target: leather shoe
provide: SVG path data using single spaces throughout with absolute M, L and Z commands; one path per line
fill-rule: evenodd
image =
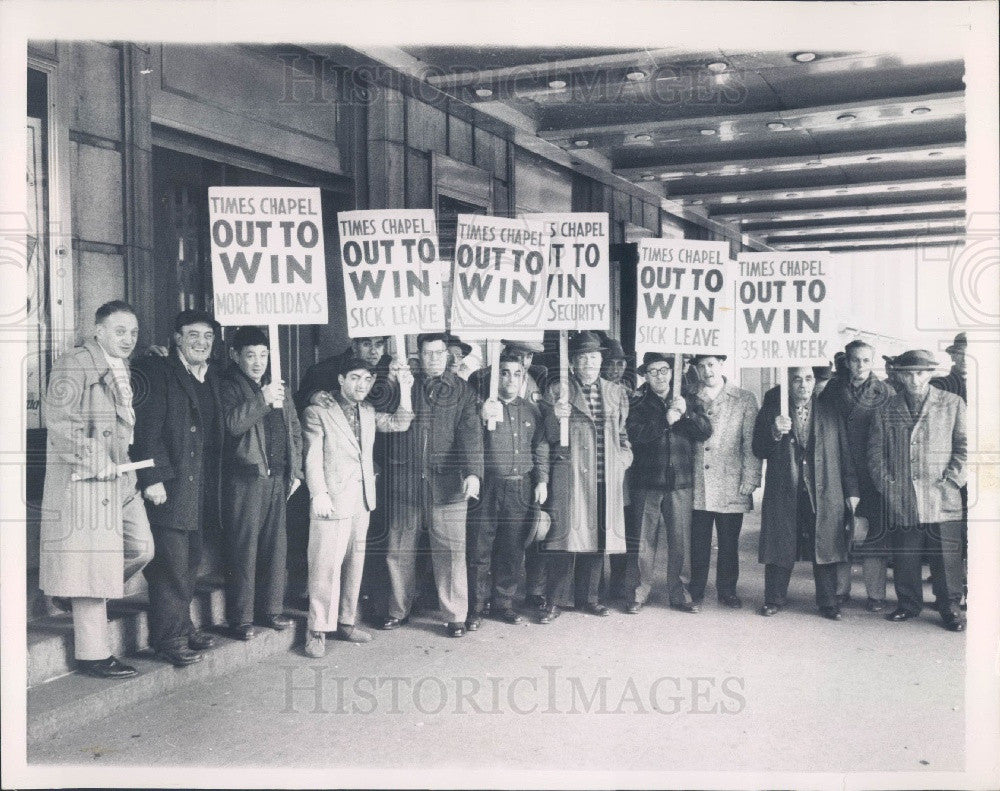
M 200 662 L 203 658 L 202 654 L 182 646 L 174 648 L 163 648 L 156 650 L 156 656 L 172 664 L 176 667 L 185 667 Z
M 496 617 L 508 624 L 515 625 L 523 623 L 524 618 L 512 608 L 502 608 L 496 613 Z
M 543 610 L 542 611 L 539 618 L 539 624 L 549 624 L 561 615 L 561 609 L 557 606 L 553 605 Z
M 263 625 L 277 631 L 282 631 L 293 625 L 294 621 L 290 618 L 281 614 L 267 616 L 263 621 Z
M 607 606 L 597 603 L 589 603 L 584 606 L 583 611 L 594 616 L 604 617 L 610 615 L 610 610 Z
M 471 616 L 465 623 L 465 627 L 467 631 L 477 631 L 481 627 L 482 623 L 481 617 L 477 616 Z
M 123 663 L 113 656 L 103 660 L 77 660 L 78 669 L 85 674 L 100 678 L 113 679 L 122 679 L 136 676 L 139 672 L 133 667 Z
M 836 606 L 820 607 L 820 614 L 826 619 L 839 621 L 843 618 L 839 607 Z
M 945 629 L 952 632 L 961 632 L 965 631 L 966 625 L 966 621 L 961 618 L 952 617 L 950 618 L 944 618 L 943 623 Z
M 868 598 L 868 599 L 865 605 L 865 609 L 870 612 L 881 612 L 885 610 L 886 606 L 886 601 L 883 599 L 876 599 Z
M 215 638 L 209 633 L 199 629 L 188 635 L 188 644 L 189 648 L 195 651 L 201 651 L 215 646 Z
M 758 609 L 758 614 L 763 616 L 768 617 L 775 615 L 780 611 L 780 607 L 776 605 L 770 604 L 765 604 Z
M 643 603 L 638 601 L 633 601 L 626 604 L 625 611 L 628 614 L 637 614 L 641 611 L 643 607 Z
M 369 642 L 373 639 L 370 633 L 355 626 L 339 626 L 336 633 L 339 640 L 359 644 L 364 644 Z
M 489 617 L 492 612 L 492 602 L 487 602 L 482 604 L 480 609 L 479 614 L 484 617 Z
M 697 613 L 700 611 L 700 607 L 693 602 L 678 602 L 680 603 L 670 605 L 671 608 L 686 613 Z
M 902 608 L 898 608 L 885 616 L 886 620 L 894 622 L 901 622 L 909 620 L 916 616 L 912 613 Z
M 401 618 L 388 617 L 377 627 L 382 630 L 393 630 L 398 628 L 403 625 L 407 624 L 409 621 L 409 616 Z
M 458 638 L 463 637 L 466 633 L 466 629 L 465 624 L 458 622 L 449 622 L 447 625 L 447 636 L 454 638 Z
M 741 599 L 735 594 L 725 595 L 719 597 L 719 601 L 723 606 L 734 609 L 742 608 L 743 604 Z
M 256 635 L 254 624 L 241 624 L 231 628 L 231 634 L 237 639 L 248 641 Z
M 547 609 L 547 605 L 546 598 L 542 595 L 534 594 L 536 595 L 531 595 L 526 598 L 525 603 L 527 606 L 541 610 Z

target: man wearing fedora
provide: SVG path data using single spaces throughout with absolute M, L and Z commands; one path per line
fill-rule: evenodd
M 873 418 L 868 446 L 868 466 L 871 477 L 887 504 L 898 607 L 885 618 L 898 623 L 918 616 L 924 605 L 921 575 L 921 557 L 928 555 L 936 606 L 948 631 L 964 631 L 965 619 L 960 607 L 963 582 L 961 548 L 962 501 L 960 489 L 966 482 L 967 443 L 965 402 L 957 395 L 929 386 L 937 363 L 927 350 L 910 350 L 896 357 L 893 366 L 903 387 Z
M 546 432 L 550 444 L 551 480 L 549 504 L 552 525 L 546 545 L 546 605 L 539 623 L 549 623 L 560 614 L 559 605 L 571 606 L 577 601 L 585 612 L 600 616 L 609 615 L 609 609 L 599 601 L 604 555 L 625 552 L 623 483 L 625 471 L 632 463 L 632 453 L 626 430 L 628 407 L 623 389 L 601 378 L 602 344 L 593 332 L 583 331 L 569 339 L 571 376 L 555 388 L 556 404 L 543 404 Z M 561 419 L 569 419 L 569 446 L 559 445 Z M 570 591 L 575 576 L 577 584 L 575 599 Z M 558 400 L 565 387 L 568 401 Z
M 695 444 L 707 440 L 712 434 L 712 427 L 701 403 L 683 393 L 675 398 L 670 395 L 673 376 L 672 357 L 658 352 L 646 352 L 638 372 L 647 379 L 630 403 L 626 429 L 635 455 L 630 472 L 632 491 L 632 522 L 630 526 L 626 570 L 626 611 L 634 615 L 641 610 L 651 590 L 654 576 L 654 561 L 659 547 L 665 546 L 667 557 L 667 584 L 670 607 L 693 614 L 699 610 L 687 588 L 690 577 L 690 550 Z
M 626 376 L 627 356 L 619 340 L 608 336 L 605 340 L 605 348 L 601 376 L 611 382 L 622 386 L 630 398 L 635 389 L 634 376 Z
M 697 355 L 693 361 L 701 381 L 697 397 L 711 424 L 712 437 L 695 443 L 693 503 L 691 530 L 691 577 L 689 591 L 696 604 L 702 600 L 707 582 L 711 558 L 713 525 L 718 538 L 718 557 L 716 577 L 716 592 L 720 604 L 734 609 L 743 606 L 736 589 L 739 572 L 738 544 L 744 516 L 753 509 L 752 494 L 760 486 L 762 464 L 752 450 L 753 427 L 758 410 L 757 400 L 751 392 L 738 388 L 723 376 L 721 363 L 727 358 L 723 355 Z
M 484 431 L 484 479 L 480 504 L 470 516 L 469 579 L 469 615 L 466 627 L 472 630 L 479 628 L 481 616 L 491 611 L 497 618 L 511 625 L 524 621 L 514 608 L 514 598 L 523 567 L 525 534 L 535 512 L 548 499 L 549 449 L 541 414 L 537 405 L 519 395 L 526 371 L 520 353 L 506 348 L 500 359 L 500 376 L 497 400 L 487 400 L 482 407 L 483 421 L 495 420 L 494 431 Z

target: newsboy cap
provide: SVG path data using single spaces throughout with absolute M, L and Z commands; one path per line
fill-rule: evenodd
M 501 342 L 506 350 L 510 350 L 522 353 L 540 353 L 544 352 L 545 348 L 543 343 L 529 340 L 511 339 L 503 339 Z
M 933 357 L 929 351 L 921 349 L 907 351 L 895 357 L 892 363 L 893 369 L 899 371 L 918 371 L 933 370 L 938 367 L 938 362 Z

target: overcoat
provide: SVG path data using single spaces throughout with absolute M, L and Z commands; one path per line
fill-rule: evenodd
M 131 452 L 133 460 L 154 459 L 154 467 L 137 471 L 139 490 L 160 482 L 165 485 L 167 501 L 157 507 L 147 502 L 147 512 L 152 526 L 197 531 L 202 525 L 202 486 L 211 485 L 207 500 L 213 523 L 220 523 L 221 460 L 225 429 L 215 364 L 210 364 L 206 376 L 219 418 L 216 422 L 214 440 L 219 452 L 209 481 L 203 481 L 202 466 L 206 430 L 192 379 L 175 350 L 167 357 L 147 356 L 132 364 L 133 386 L 136 417 L 135 440 Z
M 773 388 L 766 393 L 754 427 L 753 452 L 766 463 L 758 562 L 791 568 L 797 558 L 797 538 L 799 530 L 797 508 L 800 467 L 793 461 L 797 443 L 793 431 L 787 432 L 780 441 L 774 439 L 772 429 L 775 418 L 780 412 L 779 388 Z M 848 535 L 845 525 L 847 514 L 845 498 L 858 496 L 857 482 L 843 423 L 838 414 L 827 404 L 814 399 L 812 406 L 812 428 L 809 451 L 813 461 L 816 520 L 815 533 L 815 558 L 817 563 L 824 564 L 847 561 Z
M 92 477 L 111 463 L 128 463 L 128 439 L 119 428 L 114 397 L 114 375 L 97 341 L 91 340 L 59 357 L 53 365 L 48 384 L 44 411 L 47 434 L 46 472 L 44 485 L 40 531 L 40 587 L 49 596 L 119 598 L 123 597 L 123 546 L 121 480 L 99 481 Z M 72 480 L 75 472 L 82 480 Z
M 743 483 L 759 485 L 761 480 L 761 461 L 753 454 L 752 441 L 754 424 L 758 410 L 757 401 L 753 394 L 726 381 L 722 390 L 714 400 L 708 401 L 699 394 L 698 399 L 703 404 L 712 428 L 711 438 L 695 444 L 694 469 L 694 509 L 720 513 L 745 513 L 752 510 L 752 495 L 740 495 L 740 488 Z
M 903 526 L 961 520 L 963 515 L 960 488 L 966 484 L 967 437 L 966 432 L 966 404 L 959 396 L 931 386 L 916 421 L 911 416 L 903 393 L 895 395 L 872 421 L 868 445 L 868 467 L 873 481 L 885 500 L 894 525 Z
M 560 422 L 550 405 L 543 402 L 542 411 L 550 446 L 551 474 L 547 507 L 552 518 L 552 524 L 546 544 L 546 549 L 574 552 L 598 552 L 599 522 L 597 512 L 597 470 L 596 427 L 588 401 L 575 378 L 570 378 L 569 400 L 572 410 L 569 420 L 570 446 L 559 446 Z M 605 481 L 606 491 L 604 522 L 606 527 L 605 552 L 609 554 L 626 552 L 623 491 L 625 472 L 632 463 L 632 451 L 627 438 L 628 401 L 624 389 L 603 379 L 598 379 L 604 412 Z

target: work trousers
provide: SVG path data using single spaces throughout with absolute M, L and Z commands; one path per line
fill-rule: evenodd
M 181 530 L 160 526 L 153 526 L 155 551 L 154 556 L 144 570 L 149 589 L 149 643 L 155 650 L 185 647 L 188 637 L 194 630 L 190 615 L 191 602 L 193 598 L 202 548 L 202 530 Z
M 366 538 L 369 525 L 370 513 L 366 511 L 346 519 L 310 519 L 308 553 L 308 581 L 309 599 L 308 630 L 319 632 L 333 632 L 340 626 L 347 627 L 356 625 L 360 592 L 366 554 Z
M 123 566 L 123 579 L 126 592 L 129 584 L 136 576 L 153 558 L 153 539 L 144 505 L 140 494 L 136 491 L 134 474 L 130 473 L 119 479 L 119 490 L 122 494 Z M 110 637 L 107 618 L 106 599 L 90 597 L 72 597 L 72 613 L 74 633 L 74 655 L 77 660 L 100 660 L 108 658 L 111 654 Z
M 786 604 L 788 588 L 793 568 L 770 564 L 765 564 L 765 604 L 782 607 Z M 837 563 L 824 564 L 812 563 L 816 594 L 816 602 L 819 607 L 831 607 L 836 606 Z
M 605 516 L 606 512 L 606 486 L 600 483 L 597 488 L 598 547 L 596 552 L 574 552 L 559 550 L 545 550 L 545 584 L 544 593 L 548 606 L 572 607 L 586 604 L 595 605 L 600 602 L 600 586 L 604 565 L 606 538 Z
M 533 515 L 533 490 L 531 473 L 522 476 L 505 477 L 493 475 L 485 476 L 479 505 L 469 516 L 468 575 L 469 613 L 474 615 L 482 612 L 484 607 L 491 602 L 498 609 L 512 608 L 524 563 L 524 537 L 529 521 Z
M 899 607 L 915 616 L 924 606 L 921 572 L 921 557 L 926 554 L 929 562 L 936 609 L 945 616 L 958 614 L 963 588 L 962 534 L 963 530 L 962 520 L 937 523 L 922 523 L 915 526 L 905 527 L 893 526 L 890 537 L 893 554 L 895 588 Z
M 704 596 L 710 567 L 713 524 L 717 533 L 718 543 L 716 578 L 717 597 L 735 596 L 739 570 L 738 544 L 744 513 L 728 513 L 693 510 L 691 522 L 691 565 L 689 591 L 693 600 L 700 601 Z
M 686 488 L 671 490 L 635 489 L 631 501 L 634 509 L 631 548 L 628 553 L 626 569 L 626 592 L 636 603 L 644 603 L 648 597 L 654 580 L 657 553 L 666 550 L 667 589 L 670 603 L 674 605 L 692 602 L 687 587 L 690 577 L 690 550 L 693 489 Z
M 546 587 L 546 573 L 547 557 L 542 542 L 531 542 L 525 553 L 525 590 L 526 596 L 544 596 Z
M 887 571 L 887 558 L 878 556 L 867 556 L 862 558 L 862 572 L 867 598 L 880 601 L 886 599 Z M 852 562 L 837 564 L 837 596 L 842 600 L 850 599 L 852 587 Z
M 286 485 L 284 475 L 278 474 L 267 477 L 237 473 L 226 477 L 223 516 L 227 590 L 227 620 L 232 627 L 253 623 L 255 616 L 262 618 L 281 614 L 284 608 L 287 545 L 286 522 Z
M 423 480 L 414 498 L 395 497 L 391 505 L 389 533 L 387 539 L 387 564 L 391 590 L 388 611 L 389 617 L 401 619 L 409 615 L 416 592 L 417 553 L 421 531 L 428 531 L 431 558 L 439 604 L 449 623 L 465 622 L 468 611 L 468 583 L 466 557 L 466 530 L 467 502 L 463 501 L 441 505 L 434 505 L 429 483 Z

